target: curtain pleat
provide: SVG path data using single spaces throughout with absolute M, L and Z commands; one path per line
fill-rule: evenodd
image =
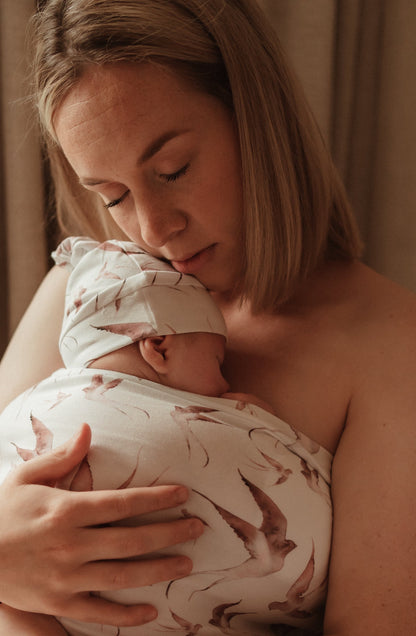
M 416 292 L 416 1 L 409 0 L 258 0 L 280 39 L 301 82 L 351 198 L 366 245 L 365 260 L 376 269 Z M 34 116 L 24 97 L 27 93 L 27 61 L 24 54 L 26 26 L 36 4 L 35 0 L 0 0 L 0 190 L 2 205 L 0 211 L 0 354 L 47 268 L 47 242 L 44 217 L 43 175 L 39 142 L 33 124 Z
M 372 177 L 373 187 L 367 227 L 368 259 L 376 269 L 416 291 L 416 3 L 412 0 L 384 0 L 380 37 L 378 85 L 378 107 L 375 112 L 376 119 L 375 124 L 376 131 Z
M 331 144 L 333 155 L 355 209 L 364 241 L 367 245 L 368 237 L 368 223 L 372 201 L 374 156 L 377 131 L 375 114 L 378 110 L 380 65 L 379 61 L 382 26 L 382 3 L 365 0 L 340 0 L 338 7 L 336 42 L 334 53 L 334 94 Z
M 300 78 L 310 103 L 345 184 L 354 208 L 366 247 L 364 260 L 380 272 L 416 292 L 416 6 L 415 0 L 313 0 L 259 0 L 288 54 L 294 68 Z

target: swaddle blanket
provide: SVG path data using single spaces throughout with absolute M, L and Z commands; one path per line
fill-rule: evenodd
M 101 596 L 125 603 L 149 602 L 156 605 L 159 613 L 157 620 L 142 627 L 116 628 L 62 619 L 62 623 L 71 635 L 147 636 L 153 634 L 258 636 L 268 634 L 313 634 L 321 632 L 322 608 L 325 598 L 331 531 L 330 472 L 331 454 L 261 408 L 220 398 L 210 398 L 169 388 L 125 374 L 89 369 L 62 369 L 14 400 L 0 416 L 0 478 L 4 479 L 12 467 L 50 449 L 69 439 L 84 421 L 92 427 L 92 447 L 84 461 L 59 487 L 75 490 L 122 488 L 160 484 L 185 484 L 192 493 L 184 508 L 130 520 L 131 524 L 189 516 L 199 517 L 206 526 L 200 539 L 165 551 L 190 555 L 194 563 L 193 573 L 189 577 L 144 588 L 105 593 Z

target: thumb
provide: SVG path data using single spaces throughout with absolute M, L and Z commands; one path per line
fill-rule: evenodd
M 20 483 L 52 485 L 58 480 L 64 477 L 80 463 L 87 453 L 90 447 L 91 441 L 91 430 L 89 426 L 84 423 L 76 434 L 59 447 L 32 459 L 21 465 L 13 471 L 11 476 Z

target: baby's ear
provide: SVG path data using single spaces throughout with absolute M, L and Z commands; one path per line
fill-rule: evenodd
M 138 341 L 140 352 L 145 361 L 159 374 L 164 374 L 167 370 L 167 362 L 166 355 L 168 347 L 167 336 L 154 336 Z

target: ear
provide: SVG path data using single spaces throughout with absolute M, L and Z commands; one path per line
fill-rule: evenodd
M 140 352 L 145 361 L 159 374 L 165 374 L 167 371 L 168 363 L 166 357 L 168 347 L 167 336 L 155 336 L 153 337 L 149 337 L 139 341 L 139 346 Z

